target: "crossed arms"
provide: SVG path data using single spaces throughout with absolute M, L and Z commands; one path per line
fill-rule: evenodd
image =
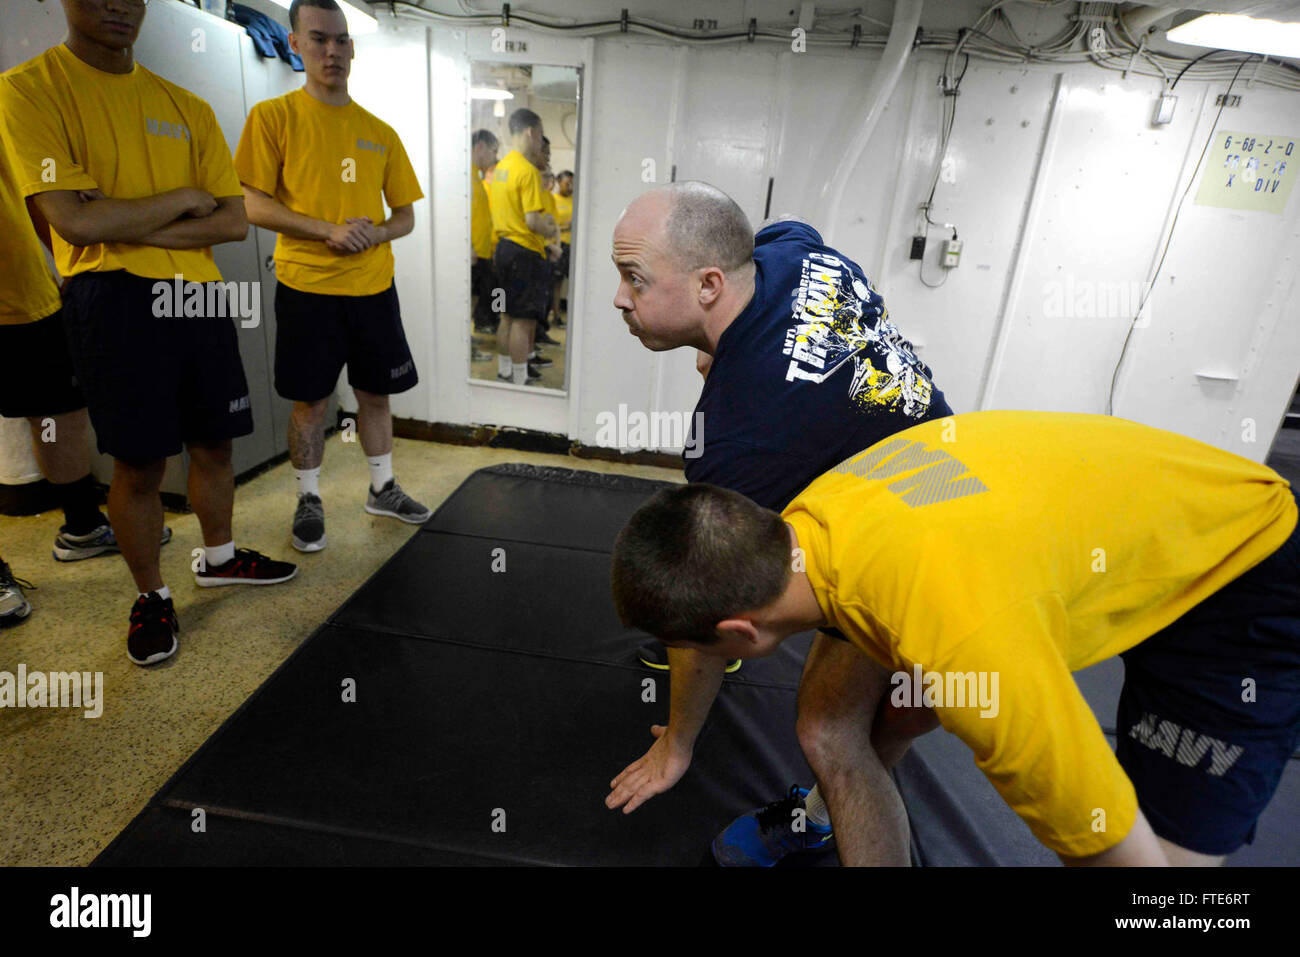
M 35 194 L 31 201 L 43 218 L 71 245 L 81 246 L 110 242 L 148 245 L 172 249 L 193 249 L 244 239 L 249 228 L 241 196 L 214 197 L 202 189 L 182 187 L 150 196 L 133 199 L 115 199 L 107 197 L 99 190 L 54 190 Z

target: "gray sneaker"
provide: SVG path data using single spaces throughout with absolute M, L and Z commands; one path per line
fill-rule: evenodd
M 396 484 L 395 479 L 391 479 L 378 494 L 369 488 L 365 510 L 372 514 L 393 517 L 410 524 L 423 524 L 430 516 L 432 511 L 409 496 Z
M 299 496 L 294 518 L 292 544 L 299 552 L 312 552 L 322 550 L 326 545 L 323 505 L 319 496 L 309 493 Z
M 0 628 L 19 624 L 27 618 L 31 611 L 31 607 L 24 594 L 23 589 L 35 589 L 31 583 L 15 577 L 6 563 L 0 560 Z

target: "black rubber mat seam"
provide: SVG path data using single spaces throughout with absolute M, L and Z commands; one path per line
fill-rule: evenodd
M 601 549 L 582 546 L 557 544 L 550 542 L 532 541 L 524 539 L 511 538 L 500 535 L 482 535 L 466 532 L 421 526 L 420 532 L 465 538 L 492 541 L 507 544 L 514 544 L 606 555 L 612 556 L 612 549 Z
M 541 466 L 528 463 L 501 463 L 475 471 L 489 474 L 552 482 L 558 484 L 578 485 L 631 493 L 654 492 L 683 483 L 583 469 L 552 466 Z
M 667 676 L 666 672 L 652 671 L 639 664 L 624 664 L 598 659 L 589 659 L 523 649 L 488 645 L 436 635 L 425 635 L 369 625 L 352 623 L 330 623 L 335 629 L 351 632 L 384 635 L 475 649 L 490 652 L 564 662 L 593 665 L 643 673 L 648 677 Z M 724 682 L 730 684 L 742 684 L 748 687 L 793 692 L 798 692 L 798 685 L 755 681 L 731 676 L 724 676 Z
M 156 803 L 151 802 L 150 807 L 187 811 L 202 809 L 205 815 L 272 825 L 375 842 L 449 852 L 492 861 L 505 861 L 536 866 L 559 867 L 563 865 L 516 855 L 495 853 L 478 850 L 469 851 L 453 845 L 390 835 L 357 829 L 238 809 L 168 798 Z

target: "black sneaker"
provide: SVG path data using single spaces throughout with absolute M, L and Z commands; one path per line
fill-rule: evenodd
M 205 570 L 195 574 L 196 584 L 202 587 L 216 587 L 235 584 L 268 585 L 288 581 L 296 576 L 298 569 L 294 564 L 275 560 L 250 549 L 236 548 L 234 558 L 221 565 L 207 565 Z
M 548 367 L 554 364 L 552 359 L 546 358 L 539 353 L 527 361 L 529 366 L 535 366 L 539 368 L 543 368 Z
M 638 649 L 638 658 L 642 665 L 653 670 L 662 671 L 668 671 L 670 667 L 667 654 L 667 646 L 656 640 L 643 643 Z M 729 674 L 737 671 L 741 666 L 741 658 L 727 662 L 725 673 Z
M 546 332 L 538 331 L 533 339 L 536 344 L 551 345 L 560 345 L 561 343 L 548 335 Z
M 539 379 L 541 374 L 535 367 L 531 359 L 529 360 L 527 366 L 528 371 L 527 376 L 528 381 Z M 503 375 L 498 373 L 497 378 L 501 381 L 509 383 L 513 383 L 513 376 L 509 375 Z
M 292 544 L 299 552 L 312 552 L 322 550 L 326 544 L 323 505 L 319 496 L 311 493 L 307 493 L 299 496 L 292 527 Z
M 129 659 L 137 665 L 146 666 L 165 660 L 176 652 L 178 645 L 176 638 L 179 628 L 171 597 L 164 599 L 156 591 L 138 598 L 131 612 L 127 645 Z
M 8 564 L 0 560 L 0 627 L 8 627 L 23 623 L 31 613 L 31 607 L 24 594 L 24 589 L 35 590 L 36 586 L 29 582 L 18 578 L 13 575 Z

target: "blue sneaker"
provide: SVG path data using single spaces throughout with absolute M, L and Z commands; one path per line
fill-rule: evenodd
M 832 836 L 832 829 L 805 819 L 803 832 L 794 831 L 795 810 L 804 808 L 804 801 L 810 790 L 794 785 L 785 798 L 738 817 L 712 842 L 713 855 L 718 864 L 725 867 L 772 867 L 788 853 L 824 849 Z
M 105 554 L 117 553 L 120 549 L 111 526 L 106 522 L 92 531 L 81 535 L 73 535 L 66 530 L 66 526 L 61 527 L 53 548 L 53 556 L 57 561 L 66 562 L 77 561 Z M 172 539 L 171 527 L 164 526 L 160 544 L 165 545 Z

